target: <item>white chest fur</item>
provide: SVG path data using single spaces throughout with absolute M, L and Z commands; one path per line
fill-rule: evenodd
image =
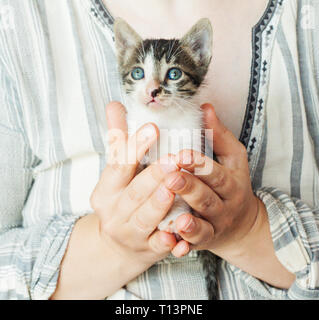
M 183 110 L 177 110 L 176 108 L 161 110 L 148 109 L 144 106 L 135 104 L 128 107 L 127 120 L 128 122 L 129 134 L 133 134 L 136 130 L 145 124 L 150 122 L 156 124 L 160 131 L 160 135 L 157 143 L 150 150 L 148 155 L 144 159 L 142 163 L 148 165 L 168 154 L 176 154 L 180 151 L 186 149 L 192 149 L 201 152 L 202 148 L 201 132 L 202 124 L 202 115 L 199 109 L 194 112 L 194 109 L 186 108 Z M 191 211 L 186 202 L 180 197 L 176 195 L 174 205 L 164 220 L 159 224 L 158 229 L 170 232 L 177 232 L 174 222 L 180 215 Z
M 131 104 L 127 109 L 127 118 L 129 131 L 129 135 L 135 132 L 142 126 L 147 123 L 152 123 L 156 124 L 160 131 L 160 134 L 157 145 L 154 145 L 149 152 L 150 156 L 148 164 L 168 154 L 176 154 L 180 151 L 186 149 L 192 149 L 200 152 L 202 149 L 201 144 L 202 118 L 202 114 L 199 108 L 196 110 L 186 107 L 180 110 L 175 108 L 169 108 L 160 110 L 148 109 L 144 105 Z

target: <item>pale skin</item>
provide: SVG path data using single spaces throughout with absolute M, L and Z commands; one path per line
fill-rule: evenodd
M 210 175 L 200 175 L 200 169 L 203 165 L 203 156 L 186 149 L 176 156 L 170 155 L 170 165 L 155 163 L 135 176 L 135 171 L 139 161 L 158 137 L 158 129 L 152 124 L 137 131 L 137 153 L 132 150 L 132 137 L 128 137 L 124 107 L 117 103 L 107 105 L 108 130 L 116 129 L 123 133 L 120 138 L 110 140 L 112 150 L 117 150 L 117 154 L 131 149 L 130 165 L 118 165 L 115 159 L 110 159 L 91 198 L 91 203 L 95 213 L 79 220 L 74 227 L 65 256 L 62 262 L 58 285 L 51 299 L 101 299 L 112 294 L 171 252 L 178 258 L 193 250 L 209 250 L 237 267 L 275 287 L 288 289 L 296 277 L 283 267 L 275 255 L 266 209 L 263 204 L 254 194 L 251 187 L 246 150 L 237 138 L 239 133 L 246 101 L 249 81 L 251 27 L 257 22 L 265 8 L 267 1 L 202 1 L 195 15 L 192 6 L 196 2 L 190 0 L 187 7 L 178 1 L 137 0 L 141 3 L 127 10 L 128 1 L 111 0 L 106 4 L 114 15 L 121 15 L 125 20 L 124 11 L 131 17 L 128 21 L 143 37 L 142 27 L 148 20 L 153 20 L 154 30 L 146 29 L 153 33 L 166 37 L 185 32 L 191 24 L 209 12 L 214 12 L 211 18 L 215 32 L 215 69 L 209 72 L 209 87 L 214 89 L 211 98 L 215 108 L 208 104 L 202 105 L 206 127 L 214 130 L 214 137 L 208 137 L 218 158 L 218 164 L 205 156 L 205 165 L 215 167 Z M 178 218 L 176 225 L 182 240 L 177 241 L 173 235 L 157 230 L 156 227 L 172 205 L 175 194 L 179 194 L 202 217 L 195 217 L 188 213 Z M 237 28 L 231 29 L 225 21 L 229 18 L 241 25 L 242 41 L 234 41 L 232 51 L 226 48 L 237 37 Z M 154 23 L 161 20 L 165 11 L 168 23 Z M 144 18 L 138 23 L 134 23 L 134 14 Z M 178 27 L 168 21 L 179 21 Z M 190 173 L 180 172 L 181 168 L 187 169 Z M 234 94 L 228 95 L 230 86 Z M 231 62 L 241 61 L 230 67 Z M 155 4 L 159 9 L 153 10 Z M 196 176 L 192 174 L 196 168 Z

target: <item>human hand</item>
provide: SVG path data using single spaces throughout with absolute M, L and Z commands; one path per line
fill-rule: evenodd
M 238 254 L 242 247 L 243 242 L 246 236 L 254 226 L 259 206 L 263 206 L 260 200 L 254 195 L 251 185 L 246 149 L 218 119 L 212 106 L 204 104 L 203 109 L 207 129 L 213 129 L 213 134 L 207 137 L 213 148 L 219 163 L 197 152 L 190 150 L 183 150 L 176 156 L 177 166 L 197 175 L 186 172 L 172 172 L 165 179 L 165 184 L 168 189 L 182 197 L 201 217 L 196 217 L 189 213 L 181 216 L 176 220 L 176 226 L 180 236 L 186 241 L 178 243 L 171 253 L 178 257 L 187 254 L 190 249 L 203 250 L 208 250 L 224 258 L 232 254 Z M 184 242 L 190 243 L 189 248 Z
M 158 130 L 155 125 L 151 124 L 146 125 L 139 129 L 135 135 L 128 137 L 124 106 L 118 103 L 110 103 L 107 108 L 107 119 L 109 131 L 109 148 L 108 163 L 91 197 L 91 204 L 100 221 L 100 232 L 103 239 L 124 264 L 136 269 L 140 274 L 156 262 L 167 256 L 177 243 L 174 235 L 157 230 L 157 226 L 165 216 L 173 204 L 174 196 L 164 185 L 165 176 L 169 173 L 179 170 L 174 161 L 159 161 L 151 165 L 135 176 L 138 165 L 151 145 L 155 142 L 158 136 Z

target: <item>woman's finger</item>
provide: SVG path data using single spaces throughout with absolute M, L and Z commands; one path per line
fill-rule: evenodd
M 123 158 L 123 154 L 127 143 L 128 132 L 126 118 L 126 112 L 125 108 L 121 103 L 117 102 L 112 102 L 107 105 L 106 110 L 106 119 L 108 128 L 107 135 L 108 148 L 107 150 L 108 162 L 113 164 L 121 162 L 117 159 Z
M 175 172 L 168 175 L 165 179 L 165 184 L 168 189 L 173 192 L 180 195 L 195 211 L 199 212 L 202 216 L 208 220 L 212 219 L 215 216 L 223 211 L 224 206 L 223 202 L 213 190 L 209 186 L 193 175 L 186 172 Z
M 174 194 L 167 189 L 162 183 L 157 189 L 150 197 L 150 198 L 139 207 L 130 218 L 129 222 L 136 231 L 138 235 L 139 234 L 143 237 L 148 236 L 156 229 L 159 224 L 165 217 L 172 206 L 174 201 Z
M 208 222 L 200 218 L 196 217 L 189 213 L 190 214 L 185 214 L 179 217 L 176 221 L 176 227 L 179 234 L 184 240 L 192 244 L 191 248 L 196 250 L 203 249 L 207 248 L 209 242 L 211 242 L 214 236 L 214 229 L 212 225 Z
M 178 242 L 174 248 L 171 253 L 176 257 L 179 258 L 183 256 L 184 256 L 190 252 L 191 248 L 190 249 L 190 244 L 186 241 L 184 240 L 182 240 Z
M 121 130 L 124 134 L 127 139 L 127 137 L 128 131 L 126 117 L 126 110 L 124 106 L 119 102 L 112 102 L 107 105 L 106 110 L 106 117 L 108 129 L 108 131 L 114 129 Z
M 108 133 L 110 150 L 112 150 L 115 144 L 116 150 L 110 153 L 109 157 L 116 159 L 116 163 L 126 164 L 126 163 L 134 165 L 142 160 L 142 159 L 150 147 L 156 140 L 159 134 L 158 127 L 154 124 L 150 123 L 143 126 L 134 134 L 128 139 L 128 130 L 126 116 L 126 109 L 120 102 L 111 102 L 106 109 L 106 116 L 108 128 Z M 128 149 L 123 148 L 120 153 L 118 146 L 124 147 L 122 143 L 128 141 Z
M 240 141 L 235 137 L 231 131 L 226 128 L 218 118 L 212 105 L 206 104 L 201 107 L 204 113 L 204 120 L 206 129 L 211 129 L 206 132 L 206 138 L 210 143 L 220 163 L 224 165 L 229 168 L 235 169 L 245 167 L 247 166 L 247 153 L 246 149 Z
M 156 140 L 158 135 L 158 131 L 152 124 L 144 126 L 137 131 L 132 140 L 130 139 L 128 143 L 123 143 L 123 139 L 119 138 L 113 142 L 113 146 L 110 146 L 110 152 L 108 156 L 108 163 L 102 174 L 103 187 L 108 195 L 110 192 L 117 193 L 128 185 L 136 174 L 136 170 L 140 160 L 145 154 L 150 147 Z M 103 179 L 103 175 L 108 178 Z M 120 133 L 122 131 L 116 131 Z
M 148 242 L 150 247 L 152 251 L 163 258 L 170 252 L 171 252 L 176 245 L 176 239 L 174 235 L 163 231 L 155 231 L 149 238 Z
M 145 169 L 134 178 L 125 189 L 121 196 L 119 203 L 119 208 L 122 212 L 126 212 L 127 214 L 126 220 L 130 219 L 132 213 L 147 201 L 157 189 L 162 182 L 166 174 L 179 170 L 171 154 L 163 159 L 161 159 L 151 165 Z
M 229 170 L 212 159 L 204 155 L 199 152 L 192 150 L 183 150 L 177 155 L 176 159 L 178 166 L 192 173 L 216 192 L 218 196 L 224 200 L 231 199 L 235 194 L 237 189 L 235 180 L 231 175 Z
M 136 133 L 129 137 L 128 142 L 127 159 L 128 163 L 136 166 L 140 163 L 150 147 L 154 144 L 157 139 L 159 135 L 159 131 L 156 125 L 152 124 L 153 123 L 149 123 L 142 126 Z

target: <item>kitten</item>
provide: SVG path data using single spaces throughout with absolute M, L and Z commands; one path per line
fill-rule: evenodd
M 160 130 L 160 135 L 157 145 L 152 147 L 143 162 L 149 164 L 167 154 L 176 154 L 183 149 L 191 149 L 202 152 L 202 116 L 199 99 L 200 88 L 206 76 L 212 57 L 212 28 L 209 19 L 200 19 L 183 38 L 170 40 L 162 39 L 150 39 L 144 40 L 123 20 L 119 18 L 115 20 L 114 30 L 119 70 L 125 95 L 129 133 L 133 133 L 144 124 L 152 122 L 156 124 Z M 192 211 L 190 207 L 177 195 L 171 210 L 157 228 L 176 234 L 175 221 L 179 215 Z M 203 260 L 208 270 L 213 268 L 205 256 Z M 214 278 L 212 286 L 216 287 L 216 282 Z M 208 284 L 211 291 L 212 284 Z
M 169 153 L 176 154 L 183 149 L 193 149 L 201 152 L 201 139 L 202 117 L 197 94 L 207 72 L 211 60 L 212 34 L 211 24 L 208 19 L 202 19 L 180 40 L 143 40 L 123 19 L 117 19 L 114 26 L 116 46 L 118 55 L 119 70 L 121 75 L 124 90 L 126 94 L 128 128 L 131 134 L 144 124 L 151 122 L 156 124 L 160 130 L 158 145 L 151 148 L 148 157 L 143 162 L 147 164 Z M 167 216 L 161 223 L 158 228 L 169 232 L 176 232 L 174 221 L 182 214 L 191 210 L 181 198 L 177 196 L 174 205 Z

